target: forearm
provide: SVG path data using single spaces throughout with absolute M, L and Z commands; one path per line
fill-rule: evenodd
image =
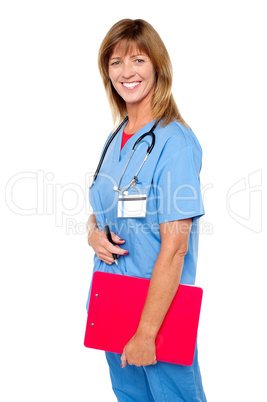
M 156 261 L 151 279 L 147 297 L 137 332 L 146 337 L 150 337 L 155 339 L 167 312 L 178 289 L 182 272 L 184 261 L 184 253 L 178 251 L 173 255 L 164 250 L 161 250 Z
M 91 245 L 90 242 L 91 237 L 95 232 L 99 230 L 97 224 L 96 218 L 93 212 L 89 217 L 87 223 L 86 227 L 87 229 L 88 240 L 88 244 Z

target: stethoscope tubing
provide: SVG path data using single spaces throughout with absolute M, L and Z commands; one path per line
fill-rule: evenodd
M 111 136 L 108 141 L 103 151 L 98 165 L 94 175 L 92 185 L 96 179 L 98 175 L 102 165 L 107 151 L 111 143 L 122 127 L 128 120 L 128 115 L 121 123 L 115 131 Z
M 155 135 L 153 131 L 157 125 L 157 121 L 150 130 L 139 137 L 134 144 L 131 153 L 122 173 L 118 186 L 114 186 L 114 190 L 117 191 L 122 194 L 135 182 L 137 182 L 137 176 L 139 173 L 142 167 L 148 156 L 152 151 L 154 147 L 155 143 Z M 134 177 L 126 188 L 122 190 L 120 190 L 120 185 L 125 172 L 128 165 L 137 146 L 147 135 L 150 135 L 152 138 L 151 144 L 148 147 L 146 155 Z M 93 178 L 93 183 L 92 181 L 91 188 L 98 175 L 104 160 L 106 154 L 109 147 L 111 143 L 122 127 L 128 120 L 128 115 L 121 123 L 119 126 L 111 136 L 108 141 L 103 151 L 98 165 Z

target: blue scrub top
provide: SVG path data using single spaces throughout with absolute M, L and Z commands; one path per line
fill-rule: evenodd
M 150 278 L 161 246 L 161 240 L 159 227 L 160 223 L 189 218 L 193 218 L 188 247 L 188 251 L 184 259 L 184 265 L 180 283 L 193 285 L 195 281 L 198 249 L 199 219 L 204 213 L 199 177 L 202 160 L 202 150 L 197 138 L 191 130 L 179 123 L 173 122 L 163 128 L 159 123 L 154 131 L 155 137 L 155 145 L 151 153 L 141 169 L 135 191 L 132 187 L 128 190 L 130 194 L 136 194 L 136 190 L 142 194 L 147 194 L 147 209 L 145 218 L 127 218 L 117 217 L 118 201 L 119 194 L 112 189 L 118 184 L 134 144 L 139 137 L 150 130 L 155 122 L 153 121 L 146 125 L 132 136 L 120 151 L 124 125 L 112 142 L 107 152 L 98 176 L 89 192 L 89 199 L 97 221 L 98 228 L 104 230 L 105 221 L 109 226 L 110 230 L 126 241 L 121 247 L 129 251 L 129 255 L 118 257 L 118 264 L 109 265 L 100 260 L 95 253 L 93 272 L 100 271 L 146 278 Z M 151 142 L 151 136 L 146 136 L 138 145 L 129 163 L 121 182 L 120 189 L 124 189 L 135 175 L 145 156 L 148 146 Z M 87 310 L 89 304 L 90 290 L 87 302 Z

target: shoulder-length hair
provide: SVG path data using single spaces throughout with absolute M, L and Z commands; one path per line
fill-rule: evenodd
M 172 83 L 172 67 L 169 55 L 163 42 L 156 30 L 147 22 L 141 19 L 123 19 L 111 27 L 101 44 L 98 56 L 98 65 L 110 105 L 113 118 L 115 123 L 127 116 L 126 103 L 116 91 L 111 82 L 109 75 L 109 60 L 117 44 L 122 41 L 123 47 L 125 54 L 133 47 L 137 47 L 140 52 L 144 52 L 150 59 L 155 67 L 157 76 L 155 88 L 152 101 L 152 115 L 156 121 L 161 121 L 161 125 L 165 126 L 172 121 L 177 121 L 188 127 L 189 127 L 183 119 L 175 102 L 171 91 Z

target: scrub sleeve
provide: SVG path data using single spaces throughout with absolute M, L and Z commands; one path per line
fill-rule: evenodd
M 155 130 L 156 138 L 156 145 L 148 159 L 146 180 L 150 182 L 150 189 L 148 194 L 147 211 L 147 218 L 139 221 L 151 229 L 156 224 L 159 228 L 160 223 L 189 218 L 193 218 L 188 247 L 188 251 L 184 259 L 184 265 L 181 279 L 181 283 L 194 285 L 195 281 L 198 249 L 198 229 L 199 219 L 204 213 L 200 188 L 199 173 L 200 174 L 202 153 L 200 145 L 192 131 L 178 123 L 172 123 L 166 127 L 159 127 Z M 112 387 L 119 402 L 135 401 L 140 402 L 146 401 L 167 402 L 185 401 L 190 402 L 206 402 L 198 361 L 197 344 L 194 359 L 192 366 L 185 366 L 162 362 L 158 361 L 156 365 L 139 367 L 127 365 L 124 369 L 121 368 L 121 355 L 113 353 L 106 352 L 106 357 L 109 367 Z M 160 234 L 150 230 L 145 232 L 141 240 L 142 231 L 138 237 L 138 241 L 135 245 L 135 256 L 139 254 L 139 266 L 141 261 L 144 272 L 141 274 L 136 271 L 137 261 L 132 260 L 131 253 L 126 257 L 129 261 L 128 266 L 132 271 L 125 273 L 129 275 L 147 277 L 151 276 L 155 260 L 160 248 Z M 114 264 L 106 267 L 99 261 L 95 260 L 99 270 L 110 269 Z M 123 238 L 123 233 L 117 233 Z M 143 173 L 145 175 L 145 164 Z M 153 161 L 153 152 L 155 160 Z M 148 270 L 149 263 L 151 266 Z

